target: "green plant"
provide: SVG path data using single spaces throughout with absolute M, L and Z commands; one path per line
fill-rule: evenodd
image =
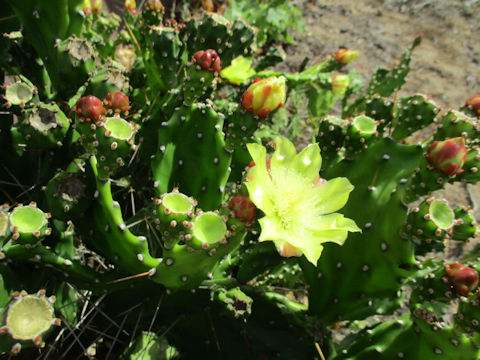
M 329 359 L 424 358 L 439 354 L 458 354 L 466 359 L 478 358 L 478 264 L 475 251 L 456 262 L 430 259 L 430 253 L 442 251 L 448 238 L 466 242 L 477 233 L 477 225 L 469 208 L 451 208 L 445 200 L 423 197 L 453 181 L 477 182 L 479 155 L 475 96 L 461 110 L 444 113 L 423 95 L 394 97 L 408 73 L 412 50 L 421 42 L 418 38 L 395 69 L 378 69 L 364 93 L 357 75 L 338 72 L 359 54 L 346 48 L 295 74 L 264 70 L 279 60 L 273 50 L 254 62 L 257 46 L 255 29 L 242 20 L 229 21 L 218 14 L 203 14 L 178 22 L 163 17 L 163 7 L 150 0 L 142 10 L 128 0 L 123 18 L 125 29 L 113 35 L 121 19 L 100 12 L 97 4 L 73 0 L 60 1 L 53 20 L 50 1 L 26 1 L 19 4 L 8 1 L 18 20 L 5 25 L 5 55 L 0 64 L 5 80 L 0 127 L 1 194 L 4 204 L 0 209 L 0 308 L 1 320 L 0 351 L 26 358 L 152 358 L 259 358 L 312 359 L 322 351 Z M 297 153 L 292 141 L 304 127 L 301 114 L 308 114 L 316 141 Z M 409 136 L 434 122 L 438 130 L 429 138 L 414 142 Z M 337 102 L 342 105 L 343 117 L 326 116 Z M 340 326 L 350 333 L 342 342 L 333 341 Z M 446 317 L 458 302 L 455 319 Z M 415 344 L 405 349 L 406 339 L 415 338 Z

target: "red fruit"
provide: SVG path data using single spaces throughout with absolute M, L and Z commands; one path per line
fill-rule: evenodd
M 196 52 L 193 56 L 193 63 L 200 66 L 204 70 L 210 71 L 216 73 L 220 72 L 221 68 L 221 62 L 220 58 L 215 50 L 210 49 L 206 50 L 201 50 Z
M 458 295 L 466 296 L 470 295 L 470 292 L 476 289 L 478 285 L 479 281 L 479 276 L 478 272 L 474 269 L 458 263 L 445 264 L 445 275 L 448 281 L 450 288 L 454 290 Z
M 434 166 L 436 170 L 447 176 L 453 176 L 462 172 L 463 172 L 462 168 L 465 162 L 467 151 L 465 147 L 465 140 L 461 136 L 456 138 L 453 138 L 442 141 L 437 141 L 430 145 L 426 154 L 427 161 Z
M 476 112 L 477 115 L 480 115 L 480 94 L 478 94 L 466 100 L 464 106 L 467 107 L 473 111 Z
M 106 98 L 104 100 L 105 105 L 112 110 L 117 113 L 128 113 L 128 112 L 131 107 L 129 104 L 129 98 L 127 95 L 120 91 L 116 92 L 107 94 Z
M 97 122 L 106 112 L 106 111 L 101 100 L 96 97 L 92 95 L 88 95 L 79 99 L 76 104 L 76 112 L 78 116 L 88 122 L 92 121 Z
M 234 213 L 235 218 L 240 220 L 245 223 L 250 223 L 254 221 L 256 217 L 255 218 L 256 206 L 251 201 L 248 196 L 242 195 L 237 195 L 230 199 L 229 207 Z

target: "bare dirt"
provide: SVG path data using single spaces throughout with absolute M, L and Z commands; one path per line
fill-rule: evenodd
M 319 58 L 334 51 L 341 46 L 359 50 L 362 55 L 350 66 L 350 70 L 355 70 L 367 76 L 378 66 L 386 67 L 394 65 L 401 55 L 419 34 L 423 35 L 422 45 L 416 49 L 412 64 L 412 72 L 403 90 L 409 93 L 419 92 L 427 95 L 443 108 L 458 107 L 464 103 L 466 99 L 480 91 L 480 1 L 476 0 L 463 1 L 433 0 L 428 1 L 414 0 L 319 0 L 315 1 L 299 1 L 298 5 L 302 7 L 306 31 L 295 35 L 296 46 L 288 47 L 288 61 L 292 64 L 300 64 L 304 57 Z

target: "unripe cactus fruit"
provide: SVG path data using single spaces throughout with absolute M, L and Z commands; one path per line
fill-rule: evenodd
M 233 212 L 235 217 L 245 223 L 252 223 L 255 219 L 256 206 L 250 200 L 248 196 L 242 195 L 236 195 L 230 199 L 229 207 Z
M 79 99 L 76 104 L 76 112 L 78 116 L 88 122 L 92 121 L 97 122 L 106 112 L 106 111 L 101 100 L 96 97 L 92 95 L 88 95 Z
M 345 49 L 340 49 L 336 51 L 335 51 L 334 55 L 337 61 L 342 65 L 346 65 L 348 64 L 357 58 L 359 54 L 358 51 L 354 50 L 347 49 L 343 48 Z
M 201 67 L 201 69 L 216 73 L 219 73 L 221 70 L 221 60 L 216 51 L 211 49 L 206 50 L 201 50 L 196 52 L 193 56 L 193 63 Z
M 434 166 L 437 171 L 447 176 L 453 176 L 464 171 L 462 170 L 467 154 L 467 150 L 465 147 L 465 141 L 463 137 L 457 137 L 441 141 L 437 141 L 431 144 L 428 149 L 426 155 L 428 162 Z
M 458 295 L 467 296 L 469 295 L 469 293 L 477 288 L 479 280 L 478 272 L 474 269 L 459 263 L 445 264 L 445 275 L 447 279 L 449 285 Z
M 285 77 L 282 76 L 278 77 L 271 77 L 263 79 L 257 79 L 253 82 L 242 96 L 241 101 L 243 106 L 246 110 L 263 118 L 266 118 L 270 112 L 282 106 L 285 100 L 286 92 Z
M 465 105 L 463 106 L 467 107 L 473 111 L 478 115 L 480 115 L 480 94 L 478 94 L 466 100 Z
M 344 74 L 337 74 L 332 77 L 332 83 L 331 81 L 332 91 L 333 95 L 338 96 L 343 96 L 345 93 L 349 85 L 350 81 L 350 79 L 348 75 Z
M 129 104 L 129 98 L 126 94 L 121 91 L 117 91 L 119 92 L 111 93 L 107 94 L 106 98 L 104 100 L 105 105 L 116 113 L 121 113 L 128 114 L 128 112 L 131 107 Z

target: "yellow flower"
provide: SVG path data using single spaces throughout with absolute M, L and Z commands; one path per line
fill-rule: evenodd
M 261 227 L 260 241 L 273 241 L 282 256 L 299 256 L 304 255 L 312 264 L 316 265 L 323 249 L 323 242 L 333 242 L 342 245 L 350 231 L 360 231 L 354 221 L 345 217 L 341 214 L 335 212 L 345 205 L 353 188 L 350 182 L 345 178 L 337 178 L 327 181 L 319 181 L 319 172 L 321 165 L 321 158 L 318 144 L 311 144 L 297 154 L 294 146 L 288 139 L 281 137 L 276 139 L 276 149 L 267 167 L 266 147 L 256 144 L 248 144 L 247 148 L 255 163 L 249 171 L 246 184 L 250 198 L 255 205 L 264 212 L 265 216 L 259 220 Z

